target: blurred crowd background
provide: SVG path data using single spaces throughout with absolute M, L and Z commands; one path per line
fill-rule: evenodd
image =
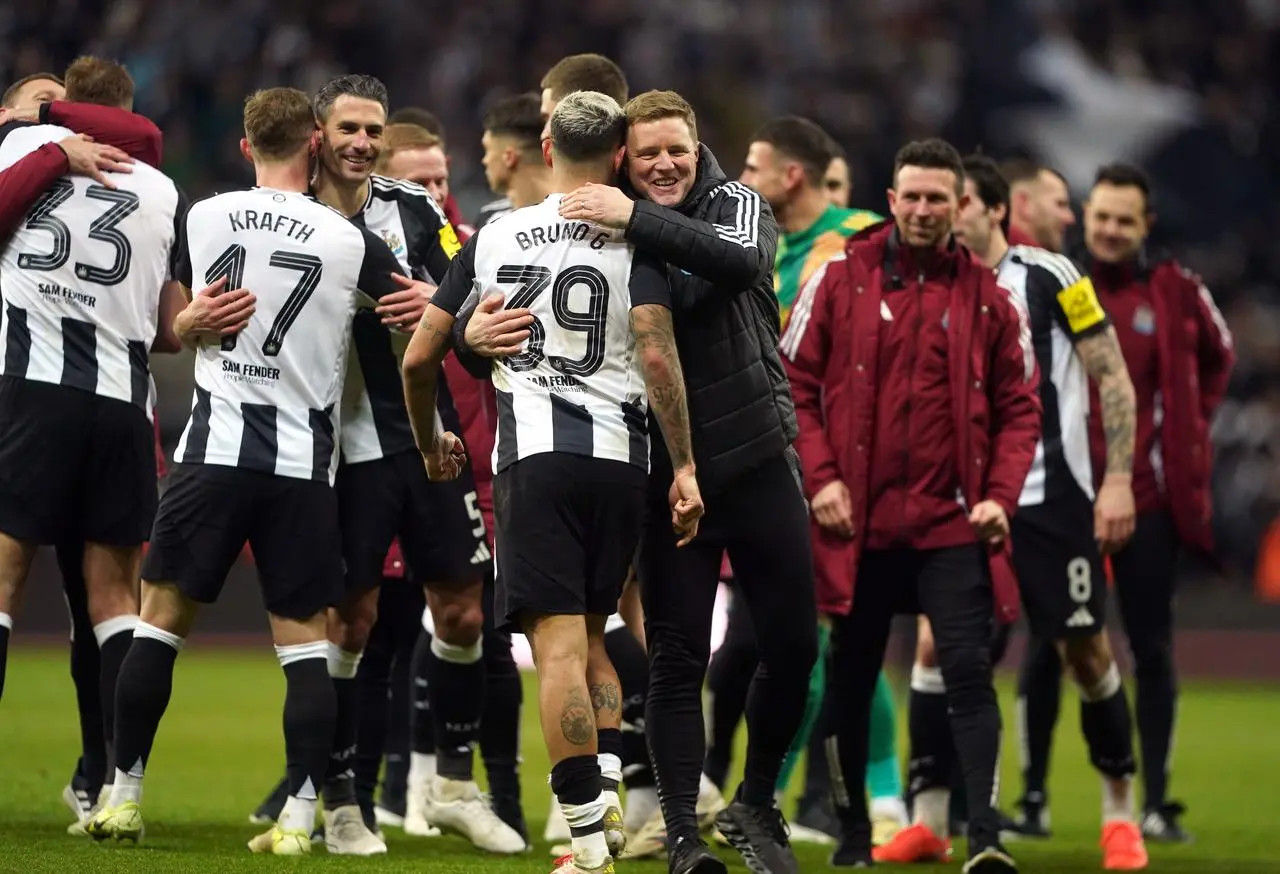
M 454 192 L 468 217 L 489 198 L 479 164 L 481 119 L 493 99 L 537 87 L 543 71 L 566 53 L 597 50 L 621 62 L 635 92 L 655 87 L 679 89 L 698 110 L 700 134 L 732 176 L 740 170 L 751 130 L 772 115 L 806 114 L 827 128 L 847 149 L 854 180 L 853 205 L 882 210 L 894 152 L 907 139 L 942 134 L 964 151 L 980 147 L 997 157 L 1036 155 L 1062 170 L 1078 200 L 1099 164 L 1118 158 L 1142 163 L 1156 179 L 1158 221 L 1152 241 L 1203 275 L 1234 330 L 1240 358 L 1228 403 L 1217 421 L 1217 507 L 1222 569 L 1241 588 L 1269 589 L 1254 573 L 1280 507 L 1280 250 L 1274 243 L 1280 185 L 1280 0 L 618 0 L 473 0 L 414 3 L 404 0 L 50 0 L 43 4 L 6 3 L 0 10 L 0 68 L 6 82 L 37 70 L 59 71 L 80 52 L 104 55 L 126 62 L 138 84 L 136 109 L 158 121 L 166 133 L 166 168 L 193 197 L 253 181 L 237 150 L 243 98 L 256 87 L 288 83 L 309 90 L 342 71 L 372 72 L 388 83 L 394 108 L 414 104 L 435 112 L 445 125 Z M 190 372 L 184 361 L 159 362 L 165 435 L 171 448 L 185 420 Z

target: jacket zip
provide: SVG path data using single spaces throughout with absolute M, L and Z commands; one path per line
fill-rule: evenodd
M 923 296 L 925 275 L 923 269 L 918 274 L 917 297 L 914 337 L 917 342 L 910 345 L 910 364 L 908 370 L 908 381 L 905 407 L 906 423 L 906 438 L 903 450 L 903 508 L 901 528 L 901 538 L 903 543 L 909 543 L 911 539 L 911 531 L 909 522 L 910 488 L 910 463 L 912 442 L 911 433 L 911 413 L 913 396 L 915 369 L 917 363 L 918 343 L 923 327 Z

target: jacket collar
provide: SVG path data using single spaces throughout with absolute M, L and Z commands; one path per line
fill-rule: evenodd
M 956 242 L 954 236 L 949 236 L 947 243 L 942 249 L 932 253 L 922 253 L 903 244 L 896 224 L 893 224 L 884 245 L 883 264 L 885 278 L 883 286 L 886 291 L 904 288 L 906 283 L 903 277 L 921 272 L 928 276 L 944 276 L 953 280 L 958 276 L 961 261 L 968 257 L 968 252 Z

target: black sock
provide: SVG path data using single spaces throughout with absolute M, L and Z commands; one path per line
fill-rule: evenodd
M 10 628 L 7 624 L 0 624 L 0 699 L 3 698 L 5 676 L 7 671 L 7 655 L 9 642 L 11 633 Z
M 597 729 L 598 755 L 613 755 L 621 762 L 623 751 L 623 735 L 619 729 Z M 603 791 L 618 792 L 620 782 L 614 779 L 602 775 L 601 780 Z
M 70 671 L 76 694 L 82 747 L 78 773 L 90 788 L 103 786 L 107 776 L 115 776 L 107 768 L 106 743 L 106 727 L 114 728 L 114 722 L 106 723 L 103 704 L 108 701 L 114 703 L 114 688 L 106 695 L 102 688 L 102 673 L 99 649 L 90 624 L 84 625 L 76 624 L 70 647 Z
M 357 802 L 355 785 L 354 762 L 359 721 L 359 712 L 357 706 L 359 689 L 355 677 L 331 677 L 334 705 L 334 719 L 333 738 L 323 791 L 325 809 L 331 811 Z
M 1034 803 L 1045 804 L 1047 775 L 1051 752 L 1053 732 L 1060 706 L 1062 665 L 1053 641 L 1032 637 L 1028 643 L 1028 648 L 1019 672 L 1018 688 L 1022 717 L 1019 721 L 1019 729 L 1022 735 L 1021 744 L 1026 759 L 1023 763 L 1024 797 Z
M 291 647 L 276 647 L 282 662 L 286 681 L 286 692 L 283 710 L 283 721 L 289 796 L 310 799 L 317 796 L 316 788 L 324 784 L 334 744 L 337 718 L 337 699 L 327 663 L 327 642 Z
M 1142 776 L 1144 787 L 1144 807 L 1149 810 L 1160 809 L 1167 801 L 1168 770 L 1178 695 L 1171 650 L 1167 644 L 1148 644 L 1131 638 L 1131 645 L 1134 651 L 1136 689 L 1135 706 L 1142 759 Z
M 99 695 L 102 706 L 102 723 L 104 731 L 105 774 L 113 776 L 116 765 L 113 743 L 116 705 L 115 692 L 122 663 L 130 649 L 133 641 L 133 626 L 111 635 L 100 646 L 100 660 Z
M 521 794 L 519 772 L 519 735 L 523 689 L 519 669 L 511 655 L 511 638 L 486 627 L 484 634 L 484 661 L 486 673 L 486 694 L 479 734 L 480 749 L 488 778 L 489 792 L 494 798 L 519 799 Z
M 935 789 L 951 789 L 956 763 L 955 751 L 948 715 L 948 703 L 940 669 L 922 667 L 913 668 L 908 702 L 909 758 L 908 771 L 908 808 L 920 792 Z
M 562 804 L 577 805 L 589 804 L 596 801 L 601 795 L 602 789 L 599 765 L 596 756 L 574 756 L 561 761 L 552 768 L 551 779 L 551 788 L 557 800 Z M 603 810 L 602 817 L 597 823 L 574 829 L 577 836 L 603 831 Z
M 355 755 L 352 763 L 356 796 L 362 810 L 371 810 L 374 806 L 378 775 L 387 741 L 390 717 L 390 677 L 394 655 L 394 642 L 386 631 L 381 618 L 375 624 L 359 665 L 355 682 L 358 718 Z
M 727 782 L 738 728 L 746 709 L 748 697 L 759 660 L 745 606 L 738 605 L 730 614 L 731 628 L 727 631 L 725 643 L 712 655 L 707 672 L 707 686 L 710 698 L 710 733 L 703 771 L 723 791 Z M 735 628 L 742 623 L 745 627 Z
M 1082 691 L 1080 716 L 1082 732 L 1089 750 L 1090 760 L 1096 769 L 1105 776 L 1118 779 L 1132 775 L 1136 771 L 1132 740 L 1132 722 L 1126 695 L 1120 681 L 1118 669 L 1113 662 L 1109 674 L 1090 693 L 1101 700 L 1086 700 Z
M 134 637 L 127 654 L 120 665 L 115 691 L 115 719 L 114 738 L 119 770 L 140 774 L 145 770 L 159 725 L 171 697 L 173 672 L 181 641 L 161 640 L 145 634 L 152 632 L 148 627 L 140 626 L 145 636 Z
M 486 674 L 483 659 L 483 637 L 470 647 L 456 646 L 446 643 L 437 634 L 428 650 L 427 669 L 437 752 L 437 773 L 443 778 L 460 781 L 471 781 L 473 777 L 474 747 L 478 738 L 486 694 Z
M 432 710 L 433 697 L 431 693 L 428 670 L 431 658 L 430 647 L 434 636 L 424 630 L 415 643 L 412 655 L 411 673 L 412 677 L 411 688 L 412 712 L 410 722 L 410 749 L 413 753 L 436 756 L 435 722 Z
M 622 740 L 621 758 L 623 767 L 624 783 L 628 789 L 651 787 L 655 785 L 645 740 L 644 724 L 644 711 L 648 690 L 648 657 L 630 629 L 623 627 L 607 633 L 604 638 L 606 651 L 619 677 L 623 699 L 621 736 Z M 601 745 L 600 752 L 607 752 Z

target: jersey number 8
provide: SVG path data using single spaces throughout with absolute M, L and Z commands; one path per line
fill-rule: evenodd
M 552 279 L 552 271 L 546 267 L 534 265 L 502 265 L 497 272 L 497 282 L 501 284 L 519 284 L 519 290 L 509 300 L 508 309 L 529 308 L 550 284 L 552 288 L 552 312 L 558 325 L 567 331 L 586 334 L 586 349 L 582 358 L 576 360 L 553 355 L 545 355 L 546 328 L 536 316 L 529 328 L 530 334 L 525 350 L 506 359 L 507 365 L 513 372 L 531 371 L 545 358 L 556 371 L 569 376 L 587 377 L 596 373 L 604 364 L 609 296 L 609 282 L 599 269 L 586 265 L 574 265 L 563 270 Z M 569 292 L 576 285 L 586 286 L 588 302 L 586 312 L 570 309 Z
M 128 277 L 133 251 L 129 240 L 116 226 L 139 207 L 138 194 L 129 191 L 109 189 L 93 183 L 83 192 L 86 198 L 111 204 L 99 217 L 91 222 L 87 235 L 90 239 L 108 244 L 115 250 L 111 266 L 104 268 L 76 261 L 75 274 L 78 280 L 105 286 L 118 285 Z M 46 254 L 21 252 L 17 260 L 19 268 L 40 271 L 53 271 L 62 268 L 70 258 L 72 234 L 66 223 L 53 213 L 75 194 L 74 184 L 68 178 L 59 178 L 40 198 L 30 212 L 25 224 L 26 229 L 47 231 L 53 238 L 53 251 Z
M 318 286 L 323 273 L 323 262 L 315 255 L 278 250 L 270 255 L 269 266 L 299 272 L 299 276 L 293 289 L 281 306 L 262 346 L 263 354 L 271 358 L 279 355 L 285 336 L 310 297 Z M 242 288 L 246 254 L 243 244 L 231 244 L 214 262 L 205 273 L 205 284 L 212 284 L 225 276 L 227 282 L 226 291 Z M 222 338 L 221 349 L 228 352 L 236 349 L 238 339 L 236 334 Z

